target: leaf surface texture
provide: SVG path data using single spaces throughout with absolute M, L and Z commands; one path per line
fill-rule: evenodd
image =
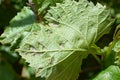
M 90 47 L 92 43 L 93 44 L 103 35 L 109 31 L 111 27 L 110 26 L 113 22 L 113 21 L 110 17 L 110 15 L 109 10 L 106 10 L 106 7 L 98 3 L 96 6 L 92 3 L 85 0 L 82 0 L 77 2 L 75 1 L 70 1 L 63 3 L 57 3 L 55 7 L 51 7 L 47 14 L 46 13 L 45 18 L 48 23 L 48 25 L 46 25 L 42 23 L 35 23 L 34 19 L 33 17 L 33 21 L 29 25 L 22 27 L 11 27 L 10 26 L 11 30 L 6 30 L 0 38 L 2 43 L 12 43 L 13 46 L 16 39 L 22 39 L 19 41 L 19 45 L 17 50 L 20 54 L 26 61 L 26 62 L 31 63 L 28 65 L 36 69 L 36 76 L 39 76 L 44 77 L 48 80 L 76 80 L 78 76 L 81 69 L 80 69 L 82 62 L 82 60 L 88 56 Z M 13 20 L 13 21 L 18 17 L 21 15 L 17 15 Z M 15 34 L 20 33 L 22 33 L 18 35 L 21 37 L 19 37 Z M 12 39 L 11 41 L 7 41 L 6 39 Z M 5 37 L 5 36 L 9 34 L 9 37 Z M 22 15 L 23 10 L 20 14 Z M 13 39 L 12 35 L 13 36 L 15 37 Z M 26 14 L 31 14 L 29 13 L 28 13 Z

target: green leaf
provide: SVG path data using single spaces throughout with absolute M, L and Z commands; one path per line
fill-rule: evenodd
M 82 0 L 78 2 L 73 1 L 75 2 L 71 3 L 71 1 L 69 1 L 64 4 L 60 4 L 58 3 L 56 7 L 51 7 L 51 9 L 50 9 L 45 17 L 47 21 L 48 20 L 51 23 L 56 24 L 54 25 L 58 24 L 71 27 L 73 26 L 77 26 L 72 29 L 77 30 L 77 32 L 79 32 L 78 30 L 82 31 L 83 32 L 78 34 L 85 36 L 88 41 L 88 44 L 93 42 L 91 42 L 90 42 L 93 38 L 94 37 L 93 43 L 95 41 L 96 41 L 104 34 L 108 33 L 111 28 L 110 25 L 115 21 L 111 19 L 110 14 L 111 11 L 110 10 L 106 10 L 106 7 L 101 5 L 102 4 L 97 3 L 96 7 L 91 1 L 90 3 L 86 0 Z M 88 34 L 86 33 L 91 33 L 92 37 Z M 103 30 L 103 26 L 106 25 L 106 26 Z
M 13 27 L 20 27 L 18 26 L 22 27 L 26 25 L 32 24 L 36 21 L 36 17 L 32 10 L 28 7 L 24 7 L 21 11 L 22 12 L 17 13 L 17 14 L 10 22 L 10 26 Z
M 112 65 L 110 66 L 106 69 L 98 74 L 97 77 L 96 77 L 92 80 L 103 80 L 104 77 L 104 80 L 120 80 L 120 68 L 118 66 Z
M 0 37 L 0 42 L 3 44 L 11 44 L 11 47 L 16 48 L 17 45 L 18 47 L 18 44 L 21 40 L 28 32 L 29 31 L 32 29 L 33 24 L 36 20 L 36 18 L 34 14 L 30 9 L 29 7 L 24 7 L 21 12 L 18 13 L 17 16 L 16 16 L 10 21 L 10 25 L 8 28 L 7 26 L 4 32 Z
M 80 71 L 81 64 L 83 59 L 86 58 L 89 53 L 89 51 L 91 44 L 95 43 L 102 35 L 109 31 L 110 27 L 110 26 L 113 22 L 113 20 L 110 20 L 109 14 L 110 16 L 109 10 L 106 10 L 105 6 L 98 4 L 95 7 L 93 4 L 86 1 L 74 2 L 76 1 L 70 1 L 69 3 L 61 4 L 57 4 L 57 6 L 50 9 L 48 14 L 44 17 L 48 20 L 50 24 L 49 26 L 45 26 L 39 23 L 40 31 L 32 31 L 25 37 L 23 42 L 18 50 L 21 56 L 26 59 L 27 62 L 30 63 L 30 66 L 35 68 L 36 70 L 36 76 L 39 76 L 44 77 L 48 80 L 76 80 Z
M 33 2 L 33 4 L 34 2 L 36 7 L 38 10 L 39 15 L 40 14 L 44 12 L 46 12 L 44 11 L 50 7 L 48 6 L 55 6 L 56 3 L 61 3 L 65 1 L 66 0 L 43 0 L 45 1 L 41 0 L 32 0 Z
M 50 9 L 45 17 L 49 24 L 50 25 L 46 25 L 42 23 L 28 25 L 23 27 L 18 27 L 17 29 L 13 29 L 16 27 L 11 27 L 12 31 L 10 30 L 5 31 L 2 36 L 2 43 L 5 43 L 4 40 L 6 39 L 6 43 L 10 43 L 10 44 L 15 45 L 15 43 L 18 44 L 19 49 L 16 50 L 20 53 L 20 54 L 26 61 L 26 62 L 30 63 L 29 66 L 33 67 L 36 71 L 36 76 L 40 76 L 46 78 L 46 80 L 76 80 L 78 76 L 81 69 L 82 60 L 87 57 L 91 48 L 91 45 L 95 43 L 99 38 L 109 31 L 111 27 L 109 26 L 115 21 L 111 19 L 109 10 L 106 10 L 105 6 L 100 5 L 99 2 L 96 6 L 92 3 L 87 2 L 89 1 L 83 0 L 82 0 L 78 2 L 74 1 L 69 1 L 62 4 L 57 4 L 56 7 L 51 7 L 51 9 Z M 13 41 L 16 41 L 16 39 L 21 41 L 13 43 Z M 23 37 L 18 38 L 20 36 L 15 34 L 21 34 L 19 35 Z M 8 41 L 7 42 L 8 38 L 13 40 Z M 9 35 L 16 35 L 14 36 L 12 37 Z M 6 36 L 10 36 L 10 37 L 4 37 Z M 16 23 L 15 21 L 13 24 Z
M 71 47 L 72 47 L 71 43 L 73 42 L 71 41 L 67 41 L 65 37 L 64 39 L 64 36 L 56 35 L 56 33 L 57 29 L 54 34 L 51 29 L 47 28 L 47 27 L 40 24 L 41 25 L 37 27 L 41 27 L 41 30 L 39 31 L 31 31 L 31 33 L 25 37 L 23 42 L 18 50 L 21 56 L 26 59 L 26 61 L 30 63 L 30 66 L 35 68 L 36 70 L 36 75 L 38 76 L 47 77 L 53 69 L 53 73 L 55 74 L 57 73 L 54 73 L 54 69 L 58 68 L 57 74 L 58 73 L 61 75 L 54 77 L 54 80 L 58 79 L 58 77 L 62 77 L 60 79 L 64 78 L 67 79 L 76 79 L 77 74 L 78 75 L 80 67 L 82 59 L 86 57 L 87 55 L 85 52 L 83 56 L 82 53 L 82 51 L 86 51 L 83 49 L 75 48 L 74 49 L 74 44 L 72 49 Z M 75 72 L 74 75 L 76 77 L 72 77 L 73 73 L 73 71 L 78 71 L 78 72 Z M 52 80 L 53 80 L 53 77 L 50 77 L 47 79 Z M 66 72 L 66 75 L 64 76 L 63 74 L 61 73 Z M 77 66 L 75 65 L 76 63 L 78 64 Z M 65 68 L 65 72 L 64 70 L 61 70 Z M 67 75 L 68 75 L 67 77 L 64 77 Z M 75 66 L 73 68 L 73 65 Z M 71 76 L 69 76 L 70 75 L 71 72 Z M 72 67 L 70 67 L 71 65 Z

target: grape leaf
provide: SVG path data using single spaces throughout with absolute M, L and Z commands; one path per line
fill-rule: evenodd
M 106 69 L 98 74 L 97 77 L 96 77 L 92 80 L 103 80 L 103 78 L 106 80 L 120 80 L 120 68 L 118 66 L 112 65 L 110 66 Z
M 92 39 L 92 37 L 88 34 L 85 32 L 90 32 L 93 36 L 94 34 L 94 41 L 96 37 L 97 40 L 96 41 L 104 34 L 108 33 L 111 28 L 109 27 L 114 21 L 115 20 L 111 20 L 110 15 L 110 11 L 106 10 L 105 7 L 98 3 L 95 7 L 92 2 L 88 3 L 88 1 L 84 0 L 82 0 L 78 2 L 72 3 L 69 1 L 62 5 L 58 3 L 57 6 L 58 7 L 52 7 L 51 10 L 50 9 L 45 17 L 49 22 L 50 23 L 55 23 L 52 25 L 56 24 L 60 24 L 60 25 L 62 24 L 66 26 L 70 26 L 70 27 L 74 25 L 77 27 L 73 28 L 73 29 L 82 31 L 83 34 L 81 34 L 85 36 L 88 41 L 91 41 Z M 107 25 L 103 30 L 103 27 L 101 27 L 105 25 Z M 89 26 L 91 27 L 88 27 Z
M 86 58 L 89 53 L 89 49 L 91 44 L 95 43 L 101 36 L 110 30 L 110 26 L 113 22 L 114 21 L 110 19 L 109 14 L 109 10 L 106 10 L 105 6 L 98 4 L 95 7 L 93 4 L 83 0 L 79 2 L 71 1 L 69 3 L 59 4 L 58 3 L 56 7 L 53 7 L 49 10 L 47 15 L 45 16 L 46 20 L 50 23 L 49 25 L 50 27 L 40 24 L 39 23 L 40 31 L 29 32 L 31 33 L 25 37 L 23 42 L 18 50 L 21 56 L 26 59 L 26 61 L 30 63 L 30 66 L 34 67 L 36 70 L 36 76 L 39 76 L 44 77 L 48 80 L 76 80 L 78 75 L 80 71 L 80 67 L 83 59 Z
M 89 1 L 83 0 L 82 0 L 77 2 L 75 1 L 69 1 L 62 4 L 58 4 L 54 7 L 51 7 L 51 8 L 45 16 L 45 18 L 49 24 L 50 25 L 46 25 L 42 23 L 36 23 L 30 25 L 24 29 L 24 26 L 21 31 L 12 30 L 6 31 L 3 36 L 12 34 L 16 35 L 18 33 L 23 33 L 19 35 L 25 34 L 19 42 L 19 47 L 17 50 L 24 59 L 26 59 L 26 62 L 31 63 L 28 65 L 36 69 L 36 76 L 39 76 L 44 77 L 48 80 L 76 80 L 79 74 L 81 65 L 82 64 L 82 60 L 88 56 L 90 50 L 91 45 L 95 43 L 99 38 L 109 31 L 111 27 L 109 26 L 115 21 L 111 19 L 109 10 L 106 10 L 105 6 L 100 5 L 99 2 L 96 6 L 92 3 L 87 2 Z M 9 42 L 10 41 L 6 41 L 6 43 L 10 43 L 14 40 L 19 36 L 14 36 L 14 39 L 13 39 Z M 3 42 L 6 38 L 3 38 Z
M 11 49 L 12 47 L 15 48 L 13 47 L 17 48 L 16 47 L 19 43 L 20 41 L 28 32 L 29 31 L 32 29 L 33 23 L 37 22 L 36 21 L 36 17 L 32 11 L 31 11 L 29 7 L 25 7 L 21 10 L 22 11 L 18 13 L 17 16 L 16 16 L 10 21 L 10 25 L 7 27 L 6 28 L 4 32 L 0 37 L 0 42 L 3 44 L 11 44 Z

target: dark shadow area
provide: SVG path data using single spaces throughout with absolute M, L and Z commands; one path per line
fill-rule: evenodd
M 94 57 L 90 54 L 86 59 L 84 59 L 82 63 L 83 63 L 81 67 L 82 70 L 79 75 L 80 75 L 78 78 L 78 80 L 93 80 L 90 78 L 96 77 L 94 76 L 101 70 L 101 66 Z M 91 77 L 91 76 L 92 76 L 93 77 Z
M 108 46 L 111 41 L 112 43 L 113 39 L 114 31 L 115 31 L 117 24 L 115 22 L 112 26 L 111 24 L 112 27 L 109 33 L 102 36 L 96 43 L 96 45 L 102 49 L 106 46 Z
M 7 27 L 9 24 L 9 22 L 17 13 L 18 12 L 23 8 L 24 5 L 25 7 L 27 0 L 2 0 L 0 4 L 0 34 L 2 34 L 6 25 Z
M 0 6 L 0 28 L 4 28 L 5 25 L 6 27 L 9 23 L 9 22 L 11 19 L 12 18 L 17 14 L 17 10 L 12 7 L 14 6 L 8 3 L 3 2 Z

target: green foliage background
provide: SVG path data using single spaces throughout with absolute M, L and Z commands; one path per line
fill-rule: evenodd
M 103 5 L 106 5 L 108 9 L 111 9 L 112 14 L 112 18 L 115 19 L 114 24 L 113 24 L 109 33 L 104 35 L 100 34 L 103 36 L 95 43 L 98 47 L 97 48 L 94 44 L 91 50 L 94 50 L 91 52 L 95 52 L 99 54 L 94 56 L 92 54 L 88 55 L 88 57 L 82 61 L 81 70 L 82 70 L 79 74 L 78 80 L 103 80 L 101 79 L 105 78 L 105 80 L 120 80 L 120 76 L 119 59 L 119 38 L 116 42 L 113 39 L 114 32 L 117 25 L 120 24 L 120 0 L 88 0 L 91 1 L 96 5 L 98 1 L 100 3 Z M 8 28 L 8 30 L 11 30 L 11 26 L 19 26 L 18 23 L 24 27 L 24 29 L 22 28 L 17 28 L 15 27 L 14 30 L 16 30 L 16 35 L 18 30 L 19 31 L 23 29 L 24 31 L 21 33 L 26 34 L 23 37 L 27 34 L 27 31 L 29 34 L 29 30 L 31 30 L 30 32 L 38 31 L 40 30 L 39 26 L 40 27 L 45 25 L 37 26 L 37 24 L 32 24 L 30 23 L 36 22 L 36 18 L 32 11 L 30 14 L 29 11 L 30 13 L 29 9 L 25 8 L 23 9 L 22 8 L 25 6 L 27 6 L 28 1 L 26 0 L 1 0 L 0 3 L 0 33 L 1 35 L 4 31 L 4 29 Z M 29 67 L 25 60 L 18 54 L 19 53 L 15 51 L 15 47 L 17 47 L 21 44 L 15 44 L 15 42 L 19 43 L 20 42 L 15 40 L 14 42 L 10 44 L 6 44 L 0 43 L 0 80 L 45 80 L 44 78 L 38 77 L 36 79 L 35 74 L 35 70 L 32 69 L 34 68 Z M 56 23 L 62 21 L 56 14 L 51 16 L 54 18 L 59 21 L 56 22 L 52 19 L 49 16 L 53 13 L 55 13 L 54 10 L 55 9 L 57 9 L 53 7 L 52 9 L 54 9 L 49 12 L 45 18 L 44 17 L 46 14 L 47 10 L 51 9 L 50 8 L 49 6 L 57 6 L 54 4 L 59 3 L 63 3 L 65 1 L 63 0 L 38 0 L 33 0 L 33 1 L 35 4 L 35 12 L 37 15 L 36 11 L 38 11 L 38 15 L 39 14 L 42 21 L 45 21 L 46 18 L 49 22 L 54 22 Z M 25 14 L 22 17 L 24 18 L 26 16 L 30 16 L 28 19 L 21 21 L 21 23 L 14 21 L 18 18 L 21 19 L 21 15 L 21 14 Z M 8 38 L 4 41 L 4 43 L 13 41 L 12 38 L 19 38 L 20 41 L 21 37 L 17 35 L 17 37 L 15 36 Z M 20 47 L 20 49 L 27 49 L 26 46 L 26 44 L 22 43 L 22 45 L 24 47 Z M 32 34 L 29 36 L 27 36 L 27 39 L 31 37 L 33 35 L 33 37 L 38 37 L 33 34 Z M 45 35 L 42 35 L 39 36 L 49 36 L 48 33 L 50 32 L 46 33 L 44 31 Z M 23 13 L 16 14 L 21 11 L 21 9 L 23 10 L 23 12 Z M 115 42 L 115 44 L 116 45 L 112 45 L 112 50 L 111 47 L 111 43 L 113 43 Z M 32 40 L 30 44 L 33 46 L 37 44 L 32 44 Z M 57 74 L 53 74 L 52 77 L 57 76 Z M 20 15 L 19 17 L 13 17 L 17 15 Z M 44 72 L 43 70 L 43 76 L 46 76 Z M 43 31 L 47 28 L 42 28 L 43 30 Z M 0 39 L 2 39 L 5 37 L 1 37 Z M 28 60 L 27 62 L 33 62 Z M 33 66 L 35 64 L 29 64 Z M 51 80 L 51 78 L 48 78 L 48 80 Z M 53 31 L 55 30 L 47 29 Z M 24 56 L 27 57 L 28 57 L 29 60 L 29 56 Z M 28 41 L 26 40 L 26 42 L 30 42 Z M 32 27 L 35 26 L 35 28 Z M 52 34 L 53 36 L 55 35 L 53 34 Z M 49 42 L 49 41 L 50 40 L 46 41 Z M 20 53 L 22 52 L 20 51 L 19 51 Z M 39 63 L 38 61 L 37 65 Z M 48 23 L 47 21 L 46 24 Z M 48 39 L 50 38 L 45 38 Z M 14 44 L 16 45 L 11 45 Z M 34 59 L 37 57 L 33 58 Z M 76 63 L 77 65 L 77 60 Z M 79 0 L 75 0 L 77 1 Z M 58 5 L 59 8 L 59 4 Z M 102 55 L 101 53 L 102 51 Z

